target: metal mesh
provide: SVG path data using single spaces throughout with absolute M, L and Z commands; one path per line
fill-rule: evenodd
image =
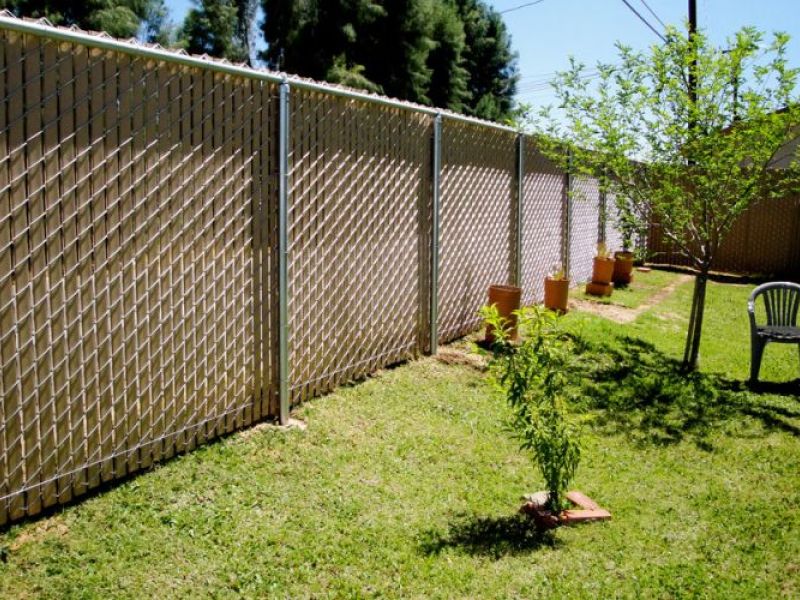
M 440 227 L 439 341 L 448 341 L 474 330 L 481 323 L 476 311 L 487 302 L 487 290 L 490 284 L 509 284 L 512 276 L 513 232 L 514 207 L 515 136 L 506 132 L 445 120 L 442 135 L 442 157 Z
M 269 170 L 255 133 L 270 117 L 269 85 L 34 37 L 0 31 L 0 269 L 0 394 L 2 398 L 0 522 L 33 513 L 121 476 L 261 417 L 259 347 L 261 333 L 255 325 L 254 282 L 257 278 L 253 234 L 254 209 L 269 185 L 260 175 Z
M 614 194 L 608 193 L 605 200 L 605 243 L 610 251 L 615 251 L 622 250 L 623 246 L 623 237 L 619 221 L 620 215 L 616 202 L 616 198 Z
M 561 268 L 562 255 L 563 208 L 565 200 L 565 174 L 533 148 L 532 141 L 526 140 L 524 162 L 524 175 L 522 225 L 523 236 L 522 257 L 522 274 L 523 304 L 531 304 L 543 301 L 544 291 L 544 279 L 549 272 Z
M 293 90 L 291 100 L 291 128 L 289 232 L 289 342 L 292 397 L 294 402 L 326 390 L 339 383 L 416 354 L 422 347 L 425 297 L 421 267 L 427 255 L 421 244 L 429 210 L 430 185 L 429 180 L 431 118 L 411 112 L 303 90 Z
M 570 266 L 570 278 L 573 283 L 579 283 L 587 281 L 591 278 L 593 260 L 599 238 L 600 216 L 598 181 L 577 176 L 573 179 L 572 196 L 570 200 L 570 234 L 569 238 Z

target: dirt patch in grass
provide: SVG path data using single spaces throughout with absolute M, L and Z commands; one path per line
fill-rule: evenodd
M 686 274 L 678 277 L 634 309 L 622 306 L 577 299 L 570 300 L 570 309 L 583 311 L 598 315 L 613 321 L 624 324 L 633 322 L 640 314 L 659 304 L 675 291 L 679 286 L 691 280 L 694 276 Z
M 471 367 L 480 371 L 486 370 L 487 364 L 487 357 L 471 352 L 465 345 L 460 344 L 448 346 L 440 346 L 437 351 L 436 360 L 447 365 L 461 365 Z
M 16 552 L 27 544 L 32 542 L 39 543 L 50 537 L 64 537 L 69 533 L 69 529 L 62 519 L 57 516 L 38 522 L 32 529 L 24 531 L 10 543 L 9 548 L 12 552 Z

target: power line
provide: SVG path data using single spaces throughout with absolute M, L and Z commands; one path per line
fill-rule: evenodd
M 650 13 L 661 25 L 666 30 L 667 26 L 654 11 L 646 1 L 647 0 L 640 0 L 640 1 Z
M 524 8 L 542 3 L 545 0 L 535 0 L 537 1 L 530 2 L 510 8 L 504 10 L 498 11 L 498 14 L 502 14 L 518 10 Z
M 628 0 L 621 0 L 637 17 L 663 41 L 666 42 L 666 38 L 646 19 L 630 4 Z

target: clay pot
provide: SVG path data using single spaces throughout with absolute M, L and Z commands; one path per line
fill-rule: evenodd
M 522 289 L 514 286 L 500 285 L 493 285 L 489 287 L 489 305 L 496 305 L 500 316 L 507 320 L 509 323 L 508 329 L 511 339 L 517 338 L 517 315 L 513 313 L 520 308 L 521 296 Z M 493 327 L 487 325 L 485 341 L 488 345 L 494 343 Z
M 544 303 L 546 308 L 564 313 L 568 311 L 567 305 L 569 288 L 570 283 L 568 279 L 554 279 L 547 277 L 544 283 Z
M 632 270 L 633 272 L 634 256 L 633 252 L 627 251 L 617 251 L 614 255 L 615 260 L 612 280 L 616 286 L 627 285 L 631 283 L 633 279 Z
M 607 284 L 611 282 L 613 277 L 615 260 L 609 257 L 595 257 L 593 263 L 593 272 L 591 281 L 594 283 L 603 284 Z
M 613 284 L 609 283 L 602 283 L 588 282 L 586 285 L 586 293 L 590 295 L 607 297 L 612 294 L 614 288 Z

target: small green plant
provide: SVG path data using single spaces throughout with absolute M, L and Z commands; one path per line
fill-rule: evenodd
M 568 342 L 561 328 L 558 315 L 539 306 L 527 307 L 517 311 L 520 343 L 512 343 L 504 327 L 505 321 L 493 305 L 480 309 L 486 324 L 495 327 L 496 335 L 491 366 L 496 380 L 505 393 L 512 412 L 511 425 L 522 450 L 531 452 L 548 488 L 548 509 L 558 515 L 565 506 L 565 494 L 579 464 L 581 451 L 577 426 L 567 416 L 570 385 L 566 376 L 570 354 Z
M 604 241 L 597 244 L 597 248 L 596 257 L 604 259 L 610 257 L 611 253 Z
M 555 264 L 551 269 L 548 276 L 551 280 L 555 280 L 560 281 L 567 279 L 566 273 L 564 267 L 559 264 Z

